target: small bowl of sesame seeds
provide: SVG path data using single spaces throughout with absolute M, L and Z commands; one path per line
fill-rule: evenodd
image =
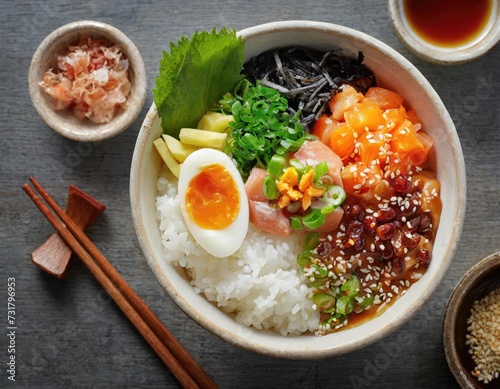
M 445 312 L 443 326 L 443 338 L 445 351 L 448 364 L 458 383 L 464 388 L 488 388 L 499 387 L 500 383 L 500 252 L 486 257 L 474 265 L 463 277 L 455 288 L 450 298 Z

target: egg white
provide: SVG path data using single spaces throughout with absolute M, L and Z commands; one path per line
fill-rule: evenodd
M 229 156 L 222 152 L 217 150 L 207 148 L 203 148 L 191 153 L 181 165 L 178 186 L 178 194 L 184 219 L 187 226 L 194 239 L 208 252 L 214 256 L 222 258 L 230 255 L 236 252 L 242 244 L 247 234 L 249 223 L 249 211 L 248 200 L 243 180 L 234 163 Z M 203 166 L 209 165 L 214 163 L 222 165 L 229 173 L 236 185 L 239 195 L 239 212 L 235 219 L 228 227 L 218 230 L 209 230 L 201 227 L 193 220 L 190 217 L 186 207 L 186 192 L 190 182 L 201 170 Z

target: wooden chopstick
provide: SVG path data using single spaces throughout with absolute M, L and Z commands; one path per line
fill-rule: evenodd
M 126 282 L 85 234 L 64 212 L 36 180 L 30 176 L 30 181 L 44 199 L 62 220 L 64 224 L 53 214 L 29 185 L 25 184 L 23 188 L 29 196 L 76 254 L 78 255 L 123 311 L 184 387 L 193 388 L 217 388 L 216 384 L 190 356 L 147 306 Z
M 217 388 L 216 384 L 212 379 L 187 352 L 184 348 L 128 284 L 87 236 L 73 221 L 34 178 L 30 176 L 30 181 L 44 199 L 66 225 L 73 234 L 89 252 L 100 267 L 115 285 L 120 285 L 120 289 L 125 296 L 136 311 L 140 313 L 142 317 L 160 339 L 169 349 L 174 356 L 189 373 L 201 388 L 212 389 Z

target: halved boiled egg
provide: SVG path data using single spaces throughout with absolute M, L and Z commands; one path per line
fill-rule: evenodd
M 239 249 L 247 234 L 249 221 L 249 212 L 248 201 L 243 180 L 234 163 L 229 156 L 222 152 L 212 149 L 204 148 L 191 153 L 186 159 L 181 166 L 178 184 L 178 192 L 183 216 L 187 226 L 194 239 L 208 252 L 217 257 L 225 257 L 231 255 Z

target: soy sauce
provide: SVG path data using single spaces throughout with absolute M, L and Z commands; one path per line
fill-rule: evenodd
M 408 23 L 415 33 L 428 42 L 435 45 L 445 47 L 455 47 L 465 45 L 473 41 L 478 38 L 487 26 L 492 14 L 493 0 L 403 0 L 404 10 Z

